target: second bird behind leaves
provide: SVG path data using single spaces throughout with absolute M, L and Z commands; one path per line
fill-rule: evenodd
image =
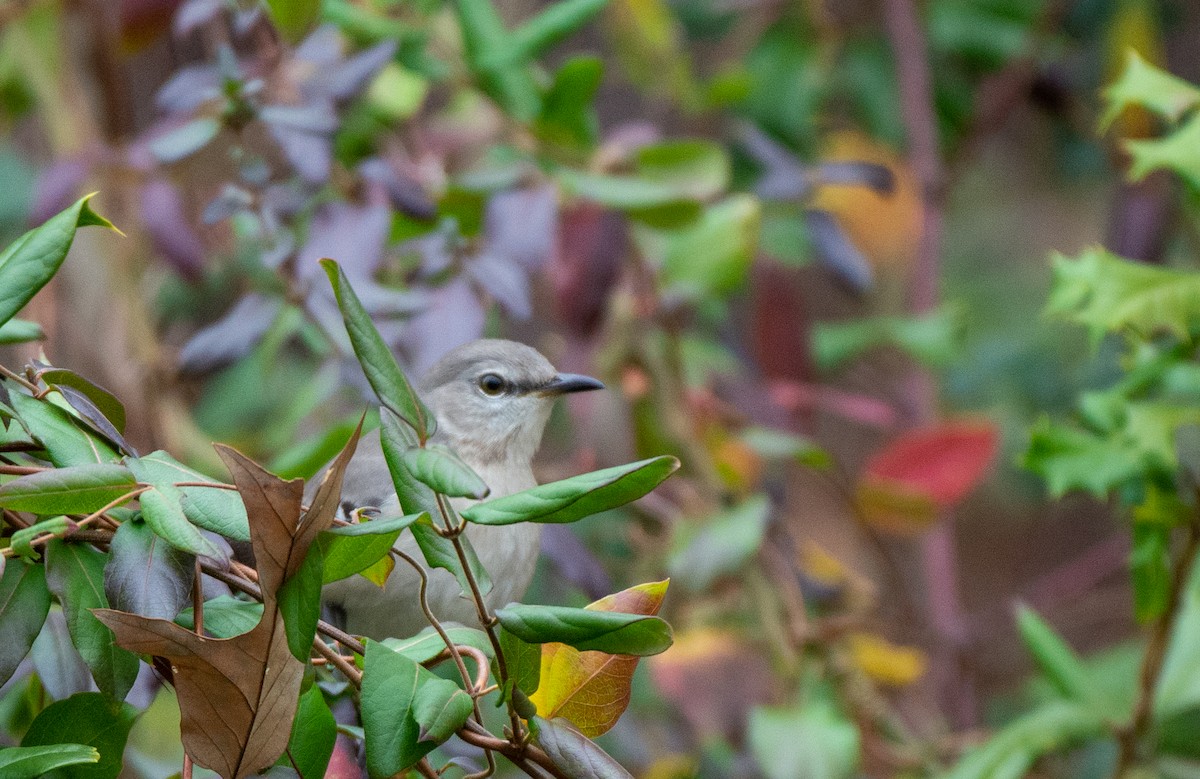
M 431 367 L 418 386 L 418 391 L 437 419 L 437 430 L 432 441 L 448 446 L 489 485 L 489 498 L 502 497 L 536 486 L 532 465 L 555 399 L 561 394 L 602 389 L 604 384 L 590 377 L 558 372 L 542 354 L 527 345 L 505 340 L 481 339 L 454 349 Z M 428 625 L 418 600 L 419 574 L 402 562 L 395 567 L 382 590 L 359 575 L 325 586 L 322 598 L 334 613 L 344 617 L 344 629 L 376 639 L 411 636 Z M 525 523 L 506 526 L 468 525 L 466 533 L 494 584 L 486 599 L 492 610 L 519 599 L 530 585 L 539 551 L 540 525 Z M 345 472 L 340 511 L 347 517 L 355 508 L 374 507 L 385 515 L 401 511 L 377 432 L 363 436 Z M 442 569 L 429 570 L 428 603 L 437 618 L 476 626 L 478 619 L 473 601 L 460 597 L 460 587 L 453 575 Z M 411 534 L 404 533 L 397 546 L 419 561 L 424 560 Z M 472 501 L 457 498 L 451 505 L 460 510 Z

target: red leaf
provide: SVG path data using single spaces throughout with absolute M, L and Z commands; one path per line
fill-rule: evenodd
M 998 432 L 992 423 L 980 420 L 944 423 L 907 432 L 896 438 L 867 462 L 860 485 L 871 490 L 894 488 L 911 496 L 926 498 L 943 508 L 955 505 L 981 481 L 995 456 L 998 444 Z

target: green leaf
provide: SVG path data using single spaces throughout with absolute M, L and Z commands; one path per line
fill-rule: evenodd
M 22 424 L 46 451 L 47 459 L 60 468 L 93 463 L 111 463 L 117 461 L 119 456 L 109 443 L 88 431 L 66 411 L 48 402 L 36 399 L 20 392 L 11 392 L 9 396 L 13 408 Z
M 1103 707 L 1103 697 L 1092 683 L 1079 657 L 1053 629 L 1032 610 L 1022 605 L 1017 607 L 1016 620 L 1019 634 L 1041 670 L 1061 695 L 1074 701 Z
M 8 560 L 0 577 L 0 634 L 5 638 L 0 643 L 0 685 L 5 684 L 28 653 L 46 619 L 51 603 L 50 593 L 47 587 L 43 566 L 16 560 Z M 0 757 L 0 767 L 4 763 Z
M 707 200 L 721 195 L 728 188 L 731 174 L 731 165 L 728 153 L 721 145 L 707 140 L 689 139 L 667 141 L 640 147 L 637 151 L 635 161 L 638 176 L 646 180 L 670 186 L 678 192 L 699 200 Z
M 289 648 L 294 656 L 302 662 L 307 662 L 311 653 L 321 608 L 320 600 L 324 562 L 320 544 L 313 544 L 294 575 L 287 580 L 278 591 L 278 608 L 283 621 Z
M 457 13 L 467 61 L 477 78 L 480 88 L 514 119 L 521 122 L 532 121 L 540 111 L 540 99 L 536 84 L 527 68 L 514 65 L 499 67 L 489 64 L 500 61 L 510 43 L 509 35 L 490 0 L 455 0 L 454 7 Z
M 853 723 L 838 712 L 831 702 L 822 697 L 802 705 L 785 708 L 757 707 L 750 712 L 748 720 L 748 738 L 752 752 L 767 779 L 790 779 L 803 776 L 807 779 L 847 779 L 857 774 L 860 746 L 858 732 Z
M 99 761 L 76 764 L 62 769 L 58 775 L 68 779 L 116 779 L 123 767 L 123 755 L 129 732 L 138 714 L 137 710 L 129 704 L 113 701 L 99 693 L 78 693 L 45 708 L 32 723 L 22 740 L 22 747 L 51 746 L 67 743 L 81 744 L 92 747 L 99 753 Z
M 182 508 L 182 493 L 176 488 L 164 484 L 152 488 L 139 496 L 142 516 L 146 523 L 155 533 L 173 546 L 183 551 L 220 560 L 226 557 L 223 551 L 200 533 L 198 529 L 189 521 Z
M 524 641 L 508 630 L 501 627 L 499 639 L 501 650 L 505 659 L 510 682 L 527 696 L 531 695 L 539 688 L 542 660 L 541 646 Z M 495 674 L 499 678 L 498 667 Z
M 1194 188 L 1200 186 L 1200 149 L 1196 148 L 1200 140 L 1200 115 L 1193 115 L 1176 130 L 1165 137 L 1149 140 L 1132 140 L 1125 142 L 1124 146 L 1131 159 L 1127 176 L 1132 182 L 1140 181 L 1155 170 L 1168 170 L 1177 174 Z
M 582 734 L 565 719 L 547 720 L 541 717 L 534 717 L 532 721 L 536 734 L 536 742 L 547 754 L 564 775 L 579 779 L 632 779 L 632 775 L 593 741 Z
M 668 567 L 672 580 L 695 593 L 704 590 L 717 578 L 738 571 L 756 554 L 762 543 L 770 514 L 770 502 L 764 494 L 751 497 L 707 522 L 702 527 L 680 524 L 683 541 L 668 560 Z
M 337 724 L 318 685 L 313 684 L 300 697 L 286 754 L 280 759 L 280 764 L 293 766 L 301 777 L 324 777 L 334 748 L 337 734 Z
M 597 141 L 599 133 L 598 122 L 593 104 L 598 89 L 602 81 L 604 66 L 600 58 L 592 56 L 576 56 L 566 61 L 555 74 L 554 81 L 544 98 L 541 112 L 536 127 L 539 137 L 546 143 L 585 149 L 593 147 Z
M 126 464 L 141 482 L 161 487 L 169 487 L 168 494 L 174 494 L 171 490 L 177 490 L 180 496 L 183 513 L 192 524 L 234 540 L 249 541 L 249 528 L 244 505 L 238 493 L 223 487 L 174 487 L 176 483 L 220 483 L 180 463 L 164 451 L 156 451 L 138 458 L 126 458 Z
M 384 342 L 350 285 L 339 265 L 334 260 L 324 259 L 320 261 L 330 280 L 354 350 L 367 378 L 383 406 L 394 413 L 413 428 L 422 444 L 436 430 L 436 420 L 399 367 L 391 351 Z
M 630 216 L 659 227 L 676 227 L 693 221 L 700 215 L 701 209 L 699 202 L 680 192 L 673 186 L 632 176 L 595 174 L 560 168 L 553 173 L 555 177 L 566 192 L 614 209 L 624 211 Z
M 46 335 L 39 324 L 14 318 L 0 325 L 0 345 L 15 344 L 44 339 Z
M 1133 544 L 1129 560 L 1134 599 L 1134 611 L 1136 619 L 1143 624 L 1150 622 L 1162 616 L 1168 606 L 1171 580 L 1170 565 L 1170 527 L 1136 522 L 1133 526 Z
M 401 639 L 389 638 L 381 642 L 390 649 L 404 655 L 414 662 L 422 664 L 431 660 L 442 652 L 446 647 L 445 642 L 431 625 L 410 638 Z M 442 625 L 450 639 L 456 644 L 474 647 L 490 658 L 494 653 L 490 640 L 481 630 L 465 627 L 452 622 L 443 622 Z
M 1200 103 L 1200 90 L 1190 83 L 1146 62 L 1135 49 L 1129 48 L 1125 68 L 1117 79 L 1105 89 L 1103 95 L 1106 105 L 1104 113 L 1099 123 L 1101 131 L 1107 129 L 1121 113 L 1131 106 L 1142 106 L 1172 122 L 1177 122 L 1187 112 Z
M 961 339 L 961 315 L 954 307 L 943 307 L 920 318 L 892 317 L 888 316 L 849 320 L 842 322 L 823 322 L 815 325 L 812 337 L 813 355 L 822 369 L 831 370 L 871 349 L 886 345 L 900 348 L 925 364 L 934 367 L 945 366 L 957 354 Z
M 1128 331 L 1144 339 L 1162 331 L 1183 339 L 1200 323 L 1200 273 L 1152 266 L 1122 259 L 1097 246 L 1083 252 L 1073 259 L 1056 253 L 1052 258 L 1054 279 L 1045 313 L 1088 327 L 1094 344 L 1106 334 Z
M 421 519 L 410 526 L 428 567 L 445 569 L 454 575 L 464 596 L 471 597 L 471 589 L 452 541 L 437 534 L 430 519 Z M 457 538 L 462 546 L 470 569 L 482 594 L 487 594 L 492 590 L 493 584 L 490 574 L 482 564 L 468 537 L 464 534 Z
M 366 762 L 369 775 L 373 779 L 392 776 L 416 763 L 437 745 L 420 740 L 420 728 L 412 711 L 419 688 L 425 681 L 437 678 L 408 658 L 375 641 L 367 640 L 361 689 L 361 708 L 366 748 Z
M 1141 475 L 1145 465 L 1131 455 L 1132 444 L 1122 436 L 1099 436 L 1076 428 L 1055 424 L 1043 416 L 1032 428 L 1030 444 L 1021 461 L 1022 466 L 1040 475 L 1046 482 L 1051 495 L 1058 498 L 1072 489 L 1080 489 L 1099 497 L 1105 496 L 1109 491 Z
M 28 231 L 0 253 L 0 325 L 7 323 L 54 275 L 66 257 L 78 228 L 86 226 L 101 226 L 115 230 L 111 223 L 91 210 L 89 202 L 95 193 L 85 196 L 38 227 Z
M 777 429 L 762 427 L 748 427 L 739 436 L 742 441 L 762 457 L 770 459 L 790 459 L 812 468 L 824 469 L 834 465 L 830 453 L 808 437 Z
M 564 643 L 582 651 L 593 650 L 614 654 L 645 656 L 661 653 L 671 646 L 672 637 L 669 625 L 658 617 L 566 607 L 517 604 L 511 604 L 497 611 L 496 615 L 504 628 L 523 641 L 533 644 L 552 642 Z
M 351 525 L 335 527 L 318 535 L 318 541 L 324 561 L 322 580 L 325 584 L 351 576 L 366 569 L 387 555 L 403 529 L 423 517 L 428 518 L 428 514 L 413 514 L 377 519 Z
M 253 629 L 262 619 L 264 608 L 262 603 L 242 600 L 229 595 L 222 595 L 204 602 L 204 630 L 216 638 L 228 638 L 246 633 Z M 190 630 L 195 629 L 193 608 L 186 608 L 174 619 L 176 623 Z
M 104 583 L 106 595 L 114 609 L 152 618 L 171 620 L 191 601 L 195 571 L 195 557 L 174 547 L 152 531 L 144 521 L 129 520 L 121 523 L 111 542 L 109 559 L 105 566 Z
M 1101 737 L 1106 733 L 1106 712 L 1077 702 L 1058 700 L 1041 706 L 1021 716 L 1004 727 L 982 745 L 970 751 L 945 775 L 947 779 L 1023 779 L 1039 757 L 1090 739 Z
M 437 514 L 439 510 L 434 492 L 425 484 L 416 479 L 409 471 L 404 462 L 404 454 L 419 443 L 416 433 L 396 414 L 385 407 L 380 409 L 381 427 L 381 446 L 401 508 L 406 514 L 425 512 L 432 515 Z
M 44 515 L 67 514 L 89 514 L 134 491 L 138 485 L 134 476 L 127 468 L 113 464 L 86 464 L 48 470 L 20 477 L 0 487 L 0 507 Z
M 642 497 L 655 488 L 679 467 L 679 460 L 670 456 L 660 456 L 624 465 L 613 467 L 542 485 L 511 495 L 479 503 L 462 510 L 461 516 L 471 522 L 486 525 L 505 525 L 520 522 L 553 523 L 568 523 L 615 508 Z
M 647 257 L 657 258 L 661 265 L 660 278 L 670 291 L 694 299 L 731 294 L 743 285 L 757 249 L 761 212 L 759 201 L 750 195 L 735 194 L 705 208 L 697 221 L 678 229 L 657 231 L 646 228 L 635 232 L 635 238 Z
M 479 500 L 487 496 L 489 489 L 485 482 L 449 448 L 435 444 L 430 444 L 424 447 L 414 447 L 407 450 L 401 457 L 401 461 L 410 475 L 436 492 L 452 497 L 464 497 Z
M 115 395 L 76 373 L 69 370 L 55 368 L 38 372 L 38 378 L 48 386 L 72 388 L 86 396 L 113 425 L 119 433 L 124 433 L 126 425 L 126 413 L 123 405 Z
M 272 21 L 282 34 L 282 37 L 290 43 L 295 44 L 302 40 L 313 27 L 319 18 L 321 10 L 321 0 L 265 0 L 267 9 Z
M 100 759 L 100 753 L 93 747 L 75 743 L 60 743 L 46 746 L 12 747 L 0 748 L 0 774 L 10 779 L 37 779 L 58 768 L 89 763 L 97 763 Z
M 106 555 L 86 545 L 69 543 L 54 539 L 46 544 L 46 579 L 49 588 L 61 604 L 72 642 L 89 668 L 100 690 L 114 700 L 123 700 L 137 676 L 139 664 L 137 656 L 116 646 L 112 631 L 92 615 L 92 609 L 109 607 L 103 584 Z
M 490 53 L 479 65 L 486 69 L 499 69 L 537 57 L 550 46 L 579 29 L 599 13 L 609 0 L 561 0 L 550 5 L 516 29 L 510 34 L 502 47 L 493 48 Z
M 434 677 L 422 682 L 417 689 L 412 708 L 412 715 L 418 725 L 418 741 L 441 744 L 450 738 L 467 720 L 473 712 L 474 706 L 472 699 L 466 692 L 449 680 Z

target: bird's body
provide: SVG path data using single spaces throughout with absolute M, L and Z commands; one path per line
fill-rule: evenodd
M 513 342 L 487 339 L 460 346 L 434 365 L 418 387 L 437 419 L 438 427 L 433 441 L 450 447 L 489 485 L 488 499 L 505 496 L 536 486 L 531 464 L 555 398 L 558 394 L 601 388 L 594 379 L 557 373 L 543 356 L 529 347 Z M 346 630 L 374 638 L 411 636 L 429 624 L 418 602 L 419 573 L 399 560 L 383 589 L 358 576 L 327 585 L 322 592 L 325 602 L 344 615 Z M 532 579 L 539 550 L 540 526 L 528 523 L 503 526 L 469 525 L 465 533 L 494 584 L 485 599 L 492 610 L 522 597 Z M 343 510 L 372 505 L 386 515 L 401 510 L 376 431 L 363 436 L 345 474 L 342 493 Z M 463 596 L 454 575 L 442 569 L 428 570 L 427 602 L 439 620 L 478 624 L 476 604 Z M 411 534 L 404 533 L 396 547 L 423 564 L 423 557 Z M 472 501 L 457 499 L 451 503 L 459 510 Z

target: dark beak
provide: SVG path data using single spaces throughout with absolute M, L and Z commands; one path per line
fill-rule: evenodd
M 539 394 L 553 396 L 564 394 L 604 389 L 605 385 L 598 380 L 587 376 L 561 373 L 548 383 L 538 389 Z

